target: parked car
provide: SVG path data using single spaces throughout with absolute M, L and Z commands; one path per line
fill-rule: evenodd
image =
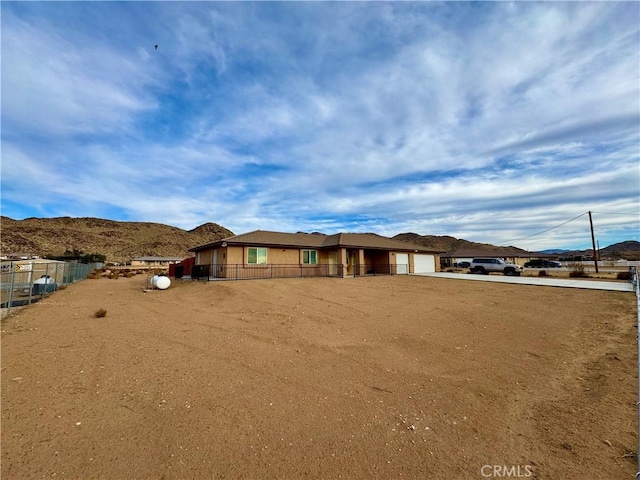
M 492 272 L 499 272 L 509 276 L 520 276 L 523 270 L 522 266 L 506 262 L 502 259 L 498 258 L 474 258 L 471 263 L 470 268 L 470 273 L 483 274 L 488 274 Z
M 557 261 L 548 260 L 544 259 L 534 259 L 525 263 L 523 267 L 530 268 L 561 268 L 562 264 Z
M 463 268 L 469 268 L 470 266 L 470 262 L 468 261 L 462 261 L 454 264 L 454 267 Z

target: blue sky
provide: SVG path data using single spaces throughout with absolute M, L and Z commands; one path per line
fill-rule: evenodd
M 590 248 L 587 216 L 539 235 L 534 235 L 592 209 L 600 246 L 628 239 L 639 240 L 640 45 L 639 2 L 485 2 L 311 3 L 123 2 L 2 2 L 2 214 L 13 218 L 70 216 L 158 222 L 190 229 L 210 220 L 239 233 L 251 230 L 374 232 L 390 236 L 403 232 L 442 235 L 525 248 Z

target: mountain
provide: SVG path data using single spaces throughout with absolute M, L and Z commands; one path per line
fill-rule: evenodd
M 108 262 L 124 262 L 141 256 L 187 257 L 192 255 L 187 250 L 191 247 L 208 243 L 233 235 L 231 231 L 215 223 L 207 223 L 188 231 L 175 227 L 157 223 L 143 222 L 125 222 L 94 218 L 73 218 L 69 217 L 49 218 L 30 218 L 22 220 L 16 220 L 2 216 L 1 221 L 2 235 L 0 239 L 0 250 L 2 254 L 23 253 L 42 256 L 51 255 L 62 255 L 67 251 L 79 250 L 87 254 L 95 253 L 106 255 Z
M 622 257 L 630 255 L 634 255 L 640 259 L 640 242 L 631 240 L 610 245 L 600 250 L 601 256 L 606 255 L 612 257 L 619 256 L 617 257 Z
M 393 239 L 412 243 L 439 250 L 443 252 L 450 252 L 463 249 L 484 249 L 498 253 L 502 252 L 506 254 L 510 252 L 525 252 L 527 251 L 513 246 L 503 247 L 490 244 L 474 242 L 449 236 L 440 236 L 426 235 L 422 236 L 415 233 L 402 233 L 392 237 Z
M 108 262 L 124 262 L 136 257 L 148 256 L 185 257 L 192 255 L 187 250 L 192 247 L 208 243 L 234 235 L 231 231 L 224 227 L 214 223 L 206 223 L 188 231 L 175 227 L 157 223 L 143 222 L 125 222 L 94 218 L 73 218 L 69 217 L 49 218 L 30 218 L 23 220 L 16 220 L 2 216 L 1 223 L 0 251 L 3 255 L 20 253 L 42 256 L 59 256 L 68 251 L 78 250 L 88 254 L 96 253 L 106 255 Z M 485 249 L 504 254 L 515 251 L 527 252 L 516 247 L 498 247 L 490 244 L 473 242 L 449 236 L 420 235 L 415 233 L 401 233 L 392 238 L 447 252 L 462 249 Z M 608 246 L 600 250 L 601 258 L 623 258 L 640 260 L 640 241 L 627 241 Z M 591 255 L 591 250 L 581 252 L 562 252 L 563 255 Z
M 615 260 L 619 259 L 634 260 L 640 260 L 640 242 L 631 240 L 610 245 L 599 249 L 599 258 L 602 260 Z M 566 258 L 575 257 L 583 257 L 592 258 L 593 254 L 593 249 L 577 250 L 556 249 L 552 250 L 544 250 L 540 252 L 552 254 L 556 253 Z

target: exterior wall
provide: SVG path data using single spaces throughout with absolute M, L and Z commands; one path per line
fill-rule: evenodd
M 225 249 L 226 251 L 226 260 L 225 264 L 227 265 L 240 264 L 244 264 L 246 261 L 246 255 L 242 246 L 229 246 Z
M 213 256 L 213 249 L 209 249 L 211 250 L 207 250 L 199 251 L 196 255 L 196 264 L 199 265 L 207 265 L 211 264 Z
M 337 251 L 335 250 L 318 250 L 318 263 L 321 264 L 328 264 L 329 262 L 329 257 L 330 253 L 335 252 Z M 338 256 L 338 261 L 339 259 L 339 254 Z
M 296 249 L 272 247 L 267 247 L 267 264 L 294 265 L 302 263 L 302 252 L 300 249 Z M 245 255 L 243 263 L 247 263 L 247 251 L 249 247 L 245 247 Z

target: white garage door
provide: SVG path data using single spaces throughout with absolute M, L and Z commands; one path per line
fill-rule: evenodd
M 399 274 L 408 274 L 409 272 L 408 270 L 409 258 L 408 254 L 402 254 L 398 253 L 397 255 L 396 253 L 396 273 Z
M 420 255 L 414 254 L 414 273 L 428 273 L 435 272 L 435 255 Z

